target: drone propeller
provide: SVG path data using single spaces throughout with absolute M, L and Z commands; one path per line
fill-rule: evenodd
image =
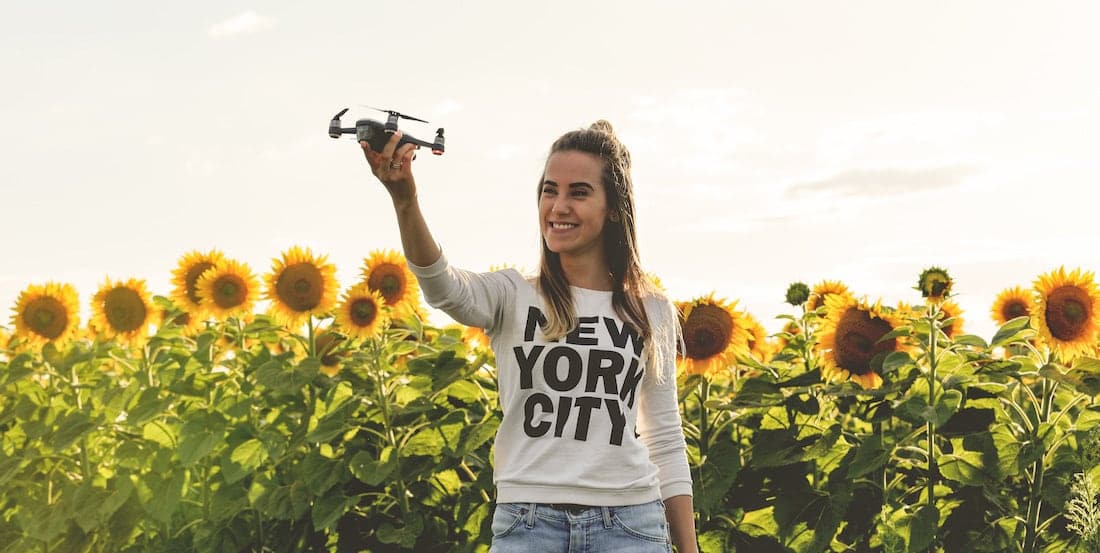
M 362 107 L 366 107 L 378 111 L 386 113 L 392 116 L 425 123 L 430 123 L 422 119 L 407 115 L 401 113 L 396 111 L 392 110 L 377 108 L 372 106 L 360 104 Z

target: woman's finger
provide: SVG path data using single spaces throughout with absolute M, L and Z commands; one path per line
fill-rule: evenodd
M 372 171 L 377 165 L 377 158 L 379 154 L 373 151 L 367 141 L 363 140 L 360 144 L 366 159 L 372 168 Z
M 382 161 L 392 160 L 399 141 L 403 133 L 399 130 L 393 133 L 383 149 L 380 157 Z

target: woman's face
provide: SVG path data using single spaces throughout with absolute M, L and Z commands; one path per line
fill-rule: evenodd
M 542 234 L 548 249 L 563 256 L 597 255 L 600 260 L 604 259 L 602 235 L 604 225 L 608 217 L 607 208 L 607 194 L 602 181 L 604 161 L 597 156 L 580 151 L 560 151 L 551 155 L 547 162 L 540 190 L 539 211 Z

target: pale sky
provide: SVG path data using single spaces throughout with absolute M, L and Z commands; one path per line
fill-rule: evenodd
M 402 128 L 429 140 L 438 126 L 446 127 L 447 154 L 420 156 L 414 164 L 425 218 L 453 265 L 480 270 L 502 262 L 536 268 L 538 237 L 535 189 L 549 145 L 561 133 L 606 117 L 633 154 L 642 262 L 681 301 L 713 291 L 753 313 L 774 332 L 788 283 L 839 279 L 873 300 L 917 302 L 916 277 L 929 264 L 952 272 L 967 331 L 991 337 L 990 305 L 1001 288 L 1026 284 L 1057 265 L 1100 269 L 1098 211 L 1100 100 L 1100 4 L 1092 2 L 634 2 L 333 2 L 321 9 L 305 2 L 26 2 L 6 4 L 0 26 L 0 152 L 0 222 L 5 228 L 0 284 L 5 326 L 23 288 L 53 279 L 76 285 L 86 321 L 91 297 L 105 278 L 145 278 L 151 292 L 168 295 L 172 270 L 185 252 L 216 247 L 263 275 L 282 251 L 299 244 L 329 256 L 342 286 L 353 285 L 370 250 L 401 247 L 392 208 L 353 139 L 331 140 L 325 130 L 333 113 L 351 106 L 346 122 L 375 115 L 359 103 L 395 109 L 432 121 Z

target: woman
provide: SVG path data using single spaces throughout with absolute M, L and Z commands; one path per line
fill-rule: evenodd
M 630 155 L 604 120 L 586 129 L 567 132 L 553 144 L 538 186 L 538 212 L 543 244 L 539 276 L 529 279 L 512 269 L 478 274 L 450 266 L 427 227 L 419 206 L 411 167 L 415 146 L 408 144 L 396 149 L 401 133 L 396 133 L 381 152 L 374 152 L 364 140 L 361 145 L 372 170 L 390 194 L 396 212 L 405 255 L 429 303 L 464 324 L 484 328 L 496 353 L 502 421 L 495 443 L 494 476 L 498 498 L 492 521 L 492 553 L 569 551 L 646 553 L 671 551 L 671 541 L 682 552 L 696 552 L 691 481 L 676 394 L 675 348 L 679 333 L 678 318 L 673 305 L 642 272 L 637 251 Z

